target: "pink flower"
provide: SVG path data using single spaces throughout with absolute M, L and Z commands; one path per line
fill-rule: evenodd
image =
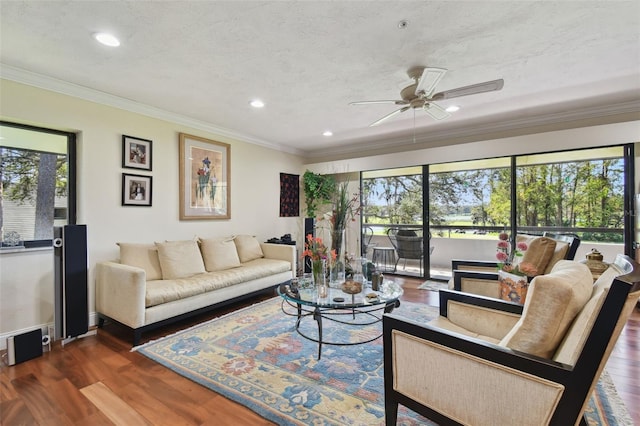
M 508 241 L 501 240 L 497 243 L 497 247 L 500 249 L 508 249 L 510 246 Z
M 503 232 L 499 234 L 498 239 L 504 241 L 508 241 L 509 237 L 509 235 L 505 232 Z
M 528 248 L 528 244 L 527 246 L 526 242 L 518 242 L 516 246 L 519 251 L 526 251 Z
M 502 251 L 498 251 L 496 254 L 496 258 L 501 262 L 505 262 L 507 261 L 509 257 L 508 254 Z

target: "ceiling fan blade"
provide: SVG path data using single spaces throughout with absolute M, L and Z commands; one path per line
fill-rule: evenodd
M 407 111 L 410 107 L 411 106 L 406 106 L 404 107 L 394 111 L 389 114 L 386 115 L 380 119 L 369 125 L 371 126 L 368 127 L 373 127 L 378 125 L 396 115 L 397 114 Z
M 364 101 L 350 102 L 349 105 L 360 105 L 379 104 L 390 104 L 403 105 L 409 103 L 403 100 L 376 100 L 374 101 Z
M 452 115 L 444 109 L 438 105 L 434 103 L 426 103 L 423 107 L 424 112 L 425 112 L 435 120 L 442 120 L 447 118 Z
M 434 100 L 438 100 L 447 99 L 464 96 L 481 93 L 502 90 L 505 81 L 501 79 L 485 82 L 444 91 L 435 94 L 429 99 Z
M 428 67 L 424 69 L 424 70 L 415 91 L 416 95 L 424 94 L 428 99 L 432 95 L 436 87 L 445 74 L 446 74 L 447 70 L 442 68 L 436 68 Z

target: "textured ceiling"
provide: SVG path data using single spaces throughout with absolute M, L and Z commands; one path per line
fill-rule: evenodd
M 95 1 L 4 1 L 0 1 L 0 73 L 6 78 L 22 80 L 25 71 L 79 85 L 191 119 L 238 138 L 312 156 L 330 152 L 360 152 L 364 149 L 420 141 L 500 126 L 531 124 L 640 111 L 640 1 L 499 1 L 259 1 L 139 1 L 129 2 Z M 503 90 L 439 102 L 441 106 L 460 105 L 462 109 L 447 120 L 436 122 L 421 111 L 409 111 L 372 129 L 368 125 L 397 107 L 393 105 L 348 106 L 349 101 L 399 99 L 399 91 L 410 82 L 406 70 L 415 64 L 449 69 L 437 91 L 502 78 L 505 82 Z M 90 36 L 97 31 L 110 31 L 122 40 L 119 49 L 100 46 Z M 247 103 L 256 96 L 266 101 L 265 109 L 251 109 Z M 325 129 L 333 130 L 333 137 L 321 136 Z M 400 20 L 408 20 L 407 28 L 398 29 Z

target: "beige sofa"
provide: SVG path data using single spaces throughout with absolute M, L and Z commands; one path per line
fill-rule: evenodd
M 234 237 L 176 241 L 148 244 L 118 243 L 120 250 L 120 262 L 101 262 L 96 265 L 96 308 L 101 328 L 109 318 L 134 330 L 134 345 L 138 344 L 143 332 L 211 309 L 226 303 L 242 299 L 290 280 L 296 271 L 296 246 L 260 243 L 250 235 L 239 235 Z

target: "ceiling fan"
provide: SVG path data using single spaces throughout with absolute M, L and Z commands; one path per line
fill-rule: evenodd
M 407 73 L 414 83 L 404 88 L 400 94 L 402 100 L 357 101 L 349 103 L 349 105 L 390 104 L 401 105 L 402 107 L 388 114 L 371 124 L 370 127 L 376 126 L 396 115 L 411 109 L 421 109 L 434 119 L 439 120 L 446 119 L 451 114 L 433 101 L 437 101 L 447 99 L 492 91 L 502 90 L 504 83 L 503 79 L 494 80 L 434 93 L 436 86 L 448 70 L 441 68 L 417 66 L 409 69 Z

